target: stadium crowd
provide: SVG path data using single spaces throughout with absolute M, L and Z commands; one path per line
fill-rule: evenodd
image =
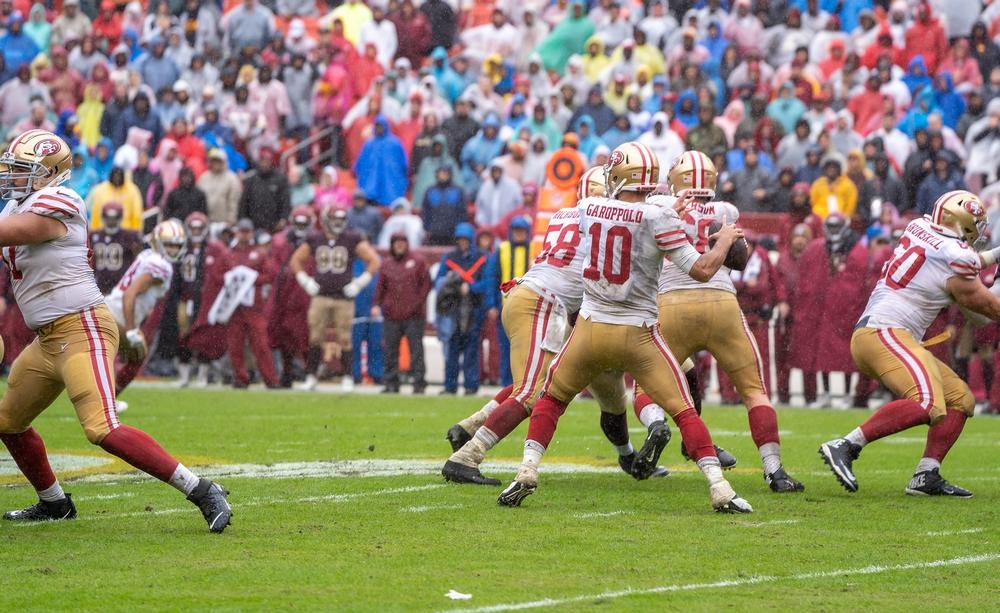
M 54 131 L 74 148 L 71 187 L 88 201 L 100 289 L 109 292 L 142 245 L 141 234 L 162 218 L 186 220 L 192 240 L 171 293 L 146 327 L 159 341 L 148 371 L 169 374 L 206 381 L 212 364 L 229 354 L 226 378 L 239 387 L 248 383 L 243 356 L 248 340 L 264 382 L 285 387 L 319 361 L 327 374 L 344 374 L 345 386 L 368 377 L 397 392 L 404 369 L 418 392 L 425 388 L 422 337 L 431 322 L 445 353 L 445 392 L 476 392 L 481 381 L 508 382 L 500 287 L 526 270 L 544 239 L 547 215 L 572 201 L 579 176 L 622 143 L 635 139 L 657 152 L 663 182 L 671 160 L 689 148 L 709 154 L 719 170 L 718 198 L 738 205 L 755 247 L 746 271 L 735 273 L 741 306 L 765 356 L 774 355 L 778 397 L 788 403 L 790 368 L 804 372 L 806 402 L 828 406 L 829 372 L 855 372 L 849 349 L 851 331 L 905 221 L 928 212 L 939 195 L 959 188 L 980 193 L 994 220 L 1000 212 L 1000 2 L 937 0 L 711 0 L 631 1 L 385 0 L 157 1 L 0 1 L 0 138 L 36 128 Z M 320 247 L 311 247 L 315 262 L 295 263 L 297 250 L 337 210 L 343 210 L 346 226 L 382 252 L 380 262 L 355 251 L 338 264 L 360 279 L 377 264 L 373 282 L 330 295 L 354 306 L 315 316 L 295 269 L 323 266 Z M 951 310 L 936 325 L 951 336 L 932 349 L 967 378 L 974 363 L 990 410 L 1000 409 L 1000 385 L 992 386 L 1000 328 L 974 328 Z M 238 307 L 228 325 L 210 323 L 209 312 L 232 266 L 247 265 L 260 273 L 255 301 Z M 0 305 L 8 365 L 31 337 L 8 291 Z M 852 401 L 864 406 L 873 386 L 859 376 Z M 739 401 L 722 380 L 723 401 Z

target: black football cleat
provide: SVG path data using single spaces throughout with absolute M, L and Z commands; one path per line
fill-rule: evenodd
M 456 424 L 447 431 L 446 438 L 449 442 L 452 448 L 452 453 L 456 452 L 464 446 L 472 437 L 466 430 L 459 425 Z
M 779 468 L 772 473 L 764 475 L 764 479 L 769 486 L 772 492 L 778 493 L 801 492 L 805 490 L 804 484 L 788 475 L 783 466 L 779 466 Z
M 34 522 L 68 520 L 73 519 L 77 516 L 77 511 L 69 493 L 66 497 L 58 501 L 50 502 L 40 500 L 35 504 L 24 509 L 6 512 L 3 516 L 4 520 L 13 521 Z
M 656 471 L 658 461 L 663 450 L 670 441 L 672 434 L 669 427 L 665 421 L 657 421 L 649 426 L 648 435 L 641 449 L 636 453 L 631 472 L 632 476 L 638 480 L 648 479 Z
M 229 492 L 224 489 L 219 485 L 207 479 L 202 478 L 187 499 L 199 508 L 208 524 L 210 532 L 221 533 L 231 522 L 232 510 L 226 498 Z
M 853 461 L 857 459 L 861 451 L 861 446 L 852 443 L 846 439 L 838 438 L 823 444 L 818 451 L 823 460 L 829 467 L 840 484 L 849 492 L 856 492 L 860 488 L 852 470 Z
M 449 460 L 444 465 L 441 472 L 445 479 L 450 482 L 494 486 L 498 486 L 502 485 L 501 481 L 484 476 L 477 467 L 473 467 Z
M 960 498 L 970 498 L 974 495 L 969 491 L 961 487 L 952 484 L 940 476 L 938 467 L 934 469 L 917 473 L 916 472 L 905 489 L 905 493 L 909 495 L 922 496 L 950 496 Z
M 619 465 L 622 470 L 627 474 L 632 475 L 632 467 L 636 456 L 635 451 L 625 456 L 619 455 L 618 460 Z
M 519 507 L 524 499 L 535 491 L 537 486 L 529 485 L 515 480 L 501 492 L 497 500 L 497 504 L 501 506 L 514 507 Z
M 714 445 L 717 457 L 723 470 L 729 470 L 736 466 L 738 461 L 736 457 L 732 453 L 717 445 Z M 681 456 L 687 461 L 691 461 L 692 459 L 689 455 L 683 442 L 680 445 Z

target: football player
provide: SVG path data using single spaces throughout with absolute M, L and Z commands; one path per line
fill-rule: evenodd
M 879 380 L 897 397 L 844 437 L 825 442 L 818 451 L 844 489 L 855 493 L 859 487 L 852 465 L 866 444 L 918 425 L 929 425 L 925 449 L 905 492 L 912 495 L 971 497 L 972 493 L 945 480 L 940 474 L 941 463 L 960 435 L 967 419 L 974 415 L 975 399 L 966 383 L 921 345 L 925 332 L 940 311 L 952 303 L 993 320 L 1000 320 L 1000 298 L 984 286 L 978 275 L 981 267 L 997 263 L 1000 248 L 978 253 L 973 247 L 986 231 L 986 212 L 978 196 L 962 190 L 945 193 L 936 201 L 931 214 L 909 223 L 874 289 L 865 310 L 857 324 L 851 339 L 851 355 L 862 373 Z
M 311 233 L 292 255 L 291 268 L 298 283 L 311 297 L 307 318 L 309 326 L 309 352 L 307 362 L 307 376 L 303 386 L 306 391 L 315 389 L 327 328 L 332 324 L 335 329 L 337 342 L 341 348 L 341 363 L 343 368 L 342 391 L 353 391 L 351 332 L 355 309 L 354 300 L 358 293 L 370 283 L 380 266 L 380 256 L 360 232 L 348 229 L 346 210 L 327 208 L 321 213 L 322 231 Z M 351 278 L 355 258 L 361 258 L 367 268 L 358 278 Z M 315 262 L 315 277 L 309 275 L 305 267 L 311 256 Z
M 0 406 L 0 437 L 16 464 L 38 493 L 39 501 L 25 509 L 7 512 L 3 519 L 14 521 L 70 520 L 78 514 L 70 496 L 63 491 L 50 466 L 43 441 L 30 424 L 65 390 L 89 441 L 143 471 L 175 487 L 200 509 L 212 532 L 223 532 L 233 514 L 220 485 L 198 477 L 175 459 L 145 432 L 120 423 L 115 410 L 115 393 L 112 363 L 119 345 L 119 328 L 99 291 L 88 258 L 86 206 L 78 194 L 61 185 L 70 175 L 71 155 L 66 142 L 46 130 L 29 130 L 15 138 L 0 157 L 0 197 L 9 201 L 0 214 L 0 248 L 11 273 L 15 297 L 27 323 L 38 335 L 14 362 Z
M 657 302 L 659 327 L 673 355 L 682 362 L 701 350 L 708 350 L 732 381 L 747 407 L 750 432 L 762 460 L 765 481 L 773 492 L 797 492 L 805 490 L 803 484 L 789 476 L 781 464 L 777 416 L 768 395 L 760 351 L 739 306 L 729 268 L 723 265 L 705 284 L 694 279 L 671 260 L 666 260 L 659 276 Z M 700 254 L 709 251 L 710 231 L 715 223 L 735 222 L 739 216 L 739 210 L 731 203 L 714 201 L 717 171 L 710 158 L 699 151 L 687 151 L 674 161 L 668 174 L 669 187 L 673 196 L 685 195 L 695 203 L 682 217 L 685 237 Z M 656 462 L 669 436 L 662 431 L 666 427 L 664 411 L 641 389 L 636 390 L 635 411 L 650 433 L 637 458 L 638 469 Z M 673 200 L 670 196 L 653 196 L 647 201 L 667 205 Z M 735 464 L 735 458 L 725 453 L 726 469 Z M 682 455 L 690 459 L 690 449 L 682 442 Z
M 90 243 L 93 253 L 95 275 L 99 290 L 106 295 L 111 292 L 143 247 L 143 240 L 138 232 L 121 228 L 124 207 L 116 202 L 109 202 L 102 207 L 100 212 L 103 223 L 102 229 L 92 232 L 90 236 Z
M 603 371 L 629 372 L 652 399 L 674 419 L 690 451 L 708 481 L 711 504 L 719 512 L 752 513 L 751 504 L 739 497 L 725 478 L 708 429 L 698 415 L 680 367 L 659 331 L 655 298 L 657 282 L 665 256 L 697 280 L 706 282 L 721 268 L 732 244 L 743 235 L 735 225 L 727 222 L 712 237 L 716 246 L 701 255 L 687 240 L 678 211 L 684 212 L 689 203 L 685 198 L 676 199 L 670 207 L 647 203 L 645 197 L 656 188 L 660 165 L 654 152 L 641 143 L 627 142 L 614 150 L 604 168 L 607 198 L 587 197 L 579 203 L 580 231 L 588 238 L 583 273 L 584 292 L 578 320 L 568 340 L 552 362 L 539 399 L 532 410 L 521 466 L 514 481 L 499 495 L 498 505 L 517 506 L 538 487 L 538 465 L 555 431 L 557 422 L 569 401 Z
M 112 316 L 119 327 L 119 337 L 125 339 L 119 343 L 119 353 L 124 362 L 116 373 L 116 396 L 121 394 L 142 368 L 147 356 L 147 343 L 141 327 L 160 301 L 169 292 L 174 272 L 173 264 L 179 262 L 185 251 L 187 238 L 184 226 L 179 220 L 169 219 L 156 225 L 149 239 L 150 247 L 141 252 L 107 297 L 106 302 Z M 125 411 L 128 405 L 122 401 L 117 401 L 117 412 Z
M 510 340 L 510 355 L 513 379 L 512 391 L 504 389 L 487 405 L 464 421 L 475 424 L 474 435 L 453 453 L 442 469 L 443 476 L 450 481 L 488 485 L 501 485 L 500 481 L 482 476 L 479 467 L 487 452 L 528 417 L 550 363 L 565 341 L 569 328 L 569 316 L 578 313 L 583 296 L 582 275 L 586 253 L 582 246 L 579 225 L 580 209 L 572 207 L 558 210 L 549 222 L 542 250 L 527 273 L 504 288 L 508 296 L 501 316 Z M 600 427 L 618 451 L 620 467 L 630 475 L 635 453 L 629 439 L 626 412 L 626 392 L 621 372 L 602 372 L 589 386 L 601 409 Z M 604 194 L 603 168 L 595 167 L 582 174 L 578 190 L 578 200 Z M 466 429 L 459 423 L 448 432 L 450 441 L 455 427 Z
M 304 364 L 309 349 L 307 315 L 310 299 L 309 295 L 296 283 L 294 275 L 289 272 L 289 261 L 292 255 L 311 233 L 315 225 L 315 219 L 312 208 L 308 206 L 298 206 L 292 210 L 289 227 L 274 236 L 271 257 L 278 271 L 274 283 L 274 299 L 268 325 L 268 335 L 272 349 L 276 349 L 281 355 L 282 368 L 280 382 L 282 387 L 292 387 L 295 358 L 300 358 Z
M 189 335 L 198 313 L 203 304 L 201 300 L 206 258 L 213 247 L 214 241 L 209 241 L 209 219 L 204 213 L 196 211 L 189 214 L 184 223 L 188 239 L 188 244 L 179 263 L 176 290 L 178 299 L 177 304 L 177 316 L 179 336 L 178 353 L 179 387 L 189 386 L 191 375 L 191 359 L 195 358 L 198 365 L 196 380 L 197 386 L 202 387 L 207 385 L 211 359 L 190 347 Z M 210 308 L 210 304 L 204 307 Z

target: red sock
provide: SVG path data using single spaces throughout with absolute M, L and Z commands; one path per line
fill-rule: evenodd
M 926 444 L 923 457 L 935 459 L 940 463 L 960 436 L 968 417 L 964 412 L 954 409 L 947 409 L 945 417 L 940 421 L 929 428 Z
M 550 443 L 556 429 L 559 417 L 563 414 L 566 408 L 566 404 L 558 401 L 547 394 L 543 394 L 533 408 L 526 439 L 535 441 L 547 448 Z
M 507 398 L 488 416 L 483 426 L 497 435 L 498 439 L 502 439 L 512 432 L 517 426 L 527 418 L 529 414 L 525 407 L 514 398 Z
M 889 435 L 894 434 L 918 425 L 929 423 L 929 415 L 917 401 L 909 399 L 898 399 L 890 402 L 881 407 L 866 421 L 859 427 L 869 443 Z
M 34 428 L 30 428 L 24 432 L 16 434 L 0 434 L 0 438 L 20 470 L 31 484 L 38 491 L 45 490 L 55 484 L 56 478 L 49 463 L 43 441 Z
M 636 417 L 638 418 L 645 407 L 655 403 L 650 396 L 644 393 L 640 393 L 635 395 L 633 406 Z
M 716 457 L 714 446 L 710 433 L 703 421 L 693 408 L 685 410 L 672 418 L 680 431 L 685 446 L 690 456 L 696 461 L 706 457 Z
M 169 481 L 179 463 L 150 436 L 144 432 L 126 425 L 122 425 L 112 431 L 101 441 L 100 446 L 106 451 L 122 459 L 131 465 L 165 482 Z
M 755 444 L 758 448 L 765 444 L 772 443 L 780 443 L 778 428 L 777 416 L 773 407 L 769 405 L 760 405 L 752 408 L 748 413 L 749 426 L 752 438 Z
M 499 404 L 503 403 L 509 397 L 513 390 L 513 385 L 511 384 L 499 390 L 497 394 L 492 399 Z

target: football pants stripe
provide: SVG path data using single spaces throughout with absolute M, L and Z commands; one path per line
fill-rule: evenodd
M 891 329 L 878 329 L 879 338 L 891 353 L 903 363 L 917 387 L 919 396 L 918 401 L 925 410 L 930 411 L 934 405 L 933 389 L 930 384 L 929 377 L 926 372 L 921 361 L 917 358 L 900 342 Z
M 91 308 L 81 313 L 81 318 L 91 351 L 91 364 L 101 399 L 106 421 L 110 429 L 115 429 L 120 425 L 117 418 L 114 389 L 108 367 L 108 354 L 106 345 L 100 331 L 99 325 L 94 314 L 95 309 Z
M 659 331 L 659 324 L 655 324 L 650 330 L 651 338 L 654 345 L 663 356 L 673 373 L 676 382 L 681 393 L 682 399 L 687 409 L 694 409 L 694 405 L 693 398 L 687 384 L 687 380 L 682 371 L 679 365 Z

